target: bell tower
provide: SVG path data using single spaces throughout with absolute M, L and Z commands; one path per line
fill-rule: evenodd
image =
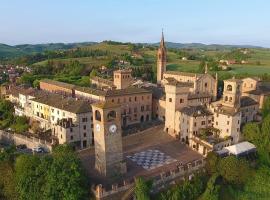
M 233 107 L 237 109 L 240 108 L 241 89 L 242 84 L 242 80 L 236 79 L 233 76 L 233 78 L 228 80 L 224 80 L 224 84 L 223 99 L 222 104 L 225 106 Z
M 166 48 L 165 44 L 163 31 L 162 30 L 162 35 L 159 48 L 157 54 L 157 83 L 160 84 L 163 78 L 163 73 L 166 72 L 166 67 L 167 57 Z
M 121 120 L 121 113 L 119 104 L 114 104 L 107 102 L 103 102 L 92 105 L 93 115 L 94 133 L 95 149 L 95 167 L 102 175 L 107 176 L 112 176 L 118 174 L 122 174 L 126 173 L 126 163 L 124 162 L 123 155 L 122 139 Z

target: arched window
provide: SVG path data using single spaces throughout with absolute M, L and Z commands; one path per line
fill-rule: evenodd
M 146 121 L 149 121 L 149 115 L 147 113 L 146 117 Z
M 231 98 L 230 96 L 229 101 L 232 102 L 232 97 Z
M 227 91 L 232 91 L 232 85 L 227 85 Z
M 228 96 L 225 96 L 225 101 L 228 101 Z
M 107 119 L 108 121 L 112 120 L 116 118 L 116 112 L 114 111 L 110 111 L 107 115 Z
M 97 121 L 101 121 L 101 115 L 99 111 L 97 109 L 95 112 L 95 118 Z

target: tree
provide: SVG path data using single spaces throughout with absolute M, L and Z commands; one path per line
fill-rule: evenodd
M 264 103 L 262 108 L 262 112 L 263 118 L 267 116 L 270 112 L 270 97 L 267 97 Z
M 39 164 L 40 165 L 41 161 L 38 156 L 26 155 L 21 155 L 16 159 L 15 166 L 15 171 L 16 189 L 18 193 L 19 199 L 23 200 L 26 199 L 30 200 L 43 199 L 43 196 L 42 189 L 44 182 L 41 180 L 44 180 L 44 174 L 40 174 L 38 168 Z
M 205 72 L 205 68 L 206 62 L 204 60 L 200 62 L 199 66 L 198 73 L 204 73 Z
M 244 128 L 243 129 L 243 134 L 245 139 L 253 143 L 257 146 L 257 147 L 261 145 L 261 142 L 263 138 L 262 137 L 259 125 L 260 124 L 252 122 L 250 123 L 245 124 Z
M 17 198 L 17 194 L 15 185 L 16 185 L 14 177 L 15 173 L 11 162 L 9 161 L 1 161 L 0 164 L 0 199 L 16 200 Z
M 35 88 L 39 88 L 40 82 L 40 81 L 36 79 L 36 80 L 33 81 L 33 87 Z
M 265 166 L 261 166 L 254 174 L 245 185 L 242 192 L 241 190 L 238 195 L 240 197 L 236 199 L 265 199 L 265 200 L 269 199 L 270 195 L 270 179 L 267 177 L 270 177 L 270 168 Z
M 200 200 L 217 200 L 219 199 L 219 195 L 220 187 L 219 185 L 216 185 L 216 179 L 217 179 L 219 175 L 217 174 L 213 174 L 210 178 L 208 182 L 207 183 L 207 187 L 205 191 L 201 197 Z
M 198 174 L 197 174 L 190 180 L 186 179 L 181 185 L 177 185 L 171 188 L 165 192 L 162 192 L 159 199 L 164 200 L 179 200 L 177 199 L 186 200 L 194 200 L 198 198 L 203 192 L 205 188 L 205 176 Z
M 150 181 L 146 181 L 142 178 L 140 177 L 136 179 L 135 184 L 135 191 L 136 199 L 141 200 L 150 200 L 150 191 L 152 186 L 152 182 Z
M 208 154 L 206 158 L 206 163 L 205 167 L 208 174 L 211 175 L 217 172 L 218 169 L 217 168 L 219 160 L 219 158 L 216 154 L 215 152 L 212 152 L 208 153 Z
M 243 185 L 247 180 L 251 173 L 247 161 L 243 159 L 238 159 L 234 156 L 228 156 L 228 157 L 221 159 L 221 160 L 218 165 L 219 172 L 225 181 L 231 184 L 238 185 Z
M 70 146 L 66 145 L 62 145 L 56 147 L 53 151 L 53 158 L 52 163 L 48 166 L 46 178 L 46 185 L 44 191 L 44 195 L 45 199 L 52 199 L 50 200 L 59 199 L 72 200 L 83 199 L 87 194 L 87 186 L 86 182 L 79 159 Z
M 92 69 L 91 73 L 90 74 L 90 78 L 92 78 L 98 75 L 98 71 L 96 69 Z
M 270 115 L 267 115 L 263 120 L 261 128 L 261 138 L 262 138 L 259 150 L 260 156 L 260 160 L 261 162 L 270 166 Z
M 17 196 L 15 180 L 14 178 L 15 174 L 13 166 L 16 156 L 16 150 L 15 146 L 11 146 L 1 151 L 0 152 L 0 199 L 16 200 L 18 199 Z
M 14 131 L 18 133 L 22 133 L 28 130 L 29 126 L 28 123 L 28 119 L 24 116 L 15 116 L 14 124 L 12 124 L 11 128 L 15 130 Z

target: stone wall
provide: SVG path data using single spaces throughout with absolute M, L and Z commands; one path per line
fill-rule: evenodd
M 18 134 L 10 133 L 0 130 L 0 141 L 2 141 L 8 143 L 12 143 L 16 145 L 24 144 L 29 148 L 31 149 L 35 147 L 42 147 L 45 151 L 50 152 L 52 149 L 52 143 L 48 142 L 44 140 L 41 140 L 37 138 L 32 137 L 28 137 L 23 135 Z
M 176 182 L 174 181 L 176 180 L 183 179 L 192 177 L 195 172 L 202 169 L 204 167 L 205 163 L 205 159 L 200 159 L 202 160 L 197 160 L 187 164 L 187 165 L 183 166 L 179 166 L 175 167 L 175 169 L 169 171 L 165 171 L 161 173 L 157 176 L 156 177 L 152 177 L 153 183 L 153 187 L 152 192 L 154 193 L 159 191 Z M 131 193 L 134 193 L 134 187 L 136 178 L 135 176 L 133 180 L 125 180 L 120 184 L 113 184 L 110 190 L 106 189 L 100 184 L 98 185 L 94 188 L 92 188 L 92 190 L 97 200 L 98 199 L 114 199 L 113 195 L 114 196 L 122 192 L 124 197 L 126 194 L 131 195 Z

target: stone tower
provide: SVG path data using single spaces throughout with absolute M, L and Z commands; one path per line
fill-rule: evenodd
M 121 69 L 123 70 L 118 70 L 114 71 L 114 85 L 115 85 L 117 89 L 124 89 L 130 86 L 132 82 L 133 78 L 132 77 L 132 70 L 128 69 Z
M 176 132 L 177 128 L 177 124 L 176 122 L 177 120 L 176 111 L 184 107 L 188 106 L 188 99 L 189 87 L 182 83 L 178 83 L 176 82 L 174 83 L 170 83 L 165 85 L 166 101 L 165 120 L 165 131 L 172 136 L 176 137 L 179 133 Z
M 166 48 L 165 44 L 163 31 L 162 30 L 162 35 L 159 50 L 158 48 L 157 59 L 157 83 L 160 84 L 162 79 L 163 79 L 163 73 L 166 72 L 166 67 L 167 57 Z
M 237 79 L 233 78 L 232 79 L 224 80 L 224 84 L 223 99 L 222 104 L 225 106 L 233 107 L 237 109 L 240 108 L 240 102 L 241 92 L 242 80 Z
M 114 104 L 107 102 L 103 102 L 92 105 L 93 113 L 94 134 L 95 148 L 95 167 L 102 175 L 107 176 L 114 176 L 114 175 L 126 173 L 126 164 L 123 159 L 122 135 L 121 124 L 121 113 L 119 104 Z

